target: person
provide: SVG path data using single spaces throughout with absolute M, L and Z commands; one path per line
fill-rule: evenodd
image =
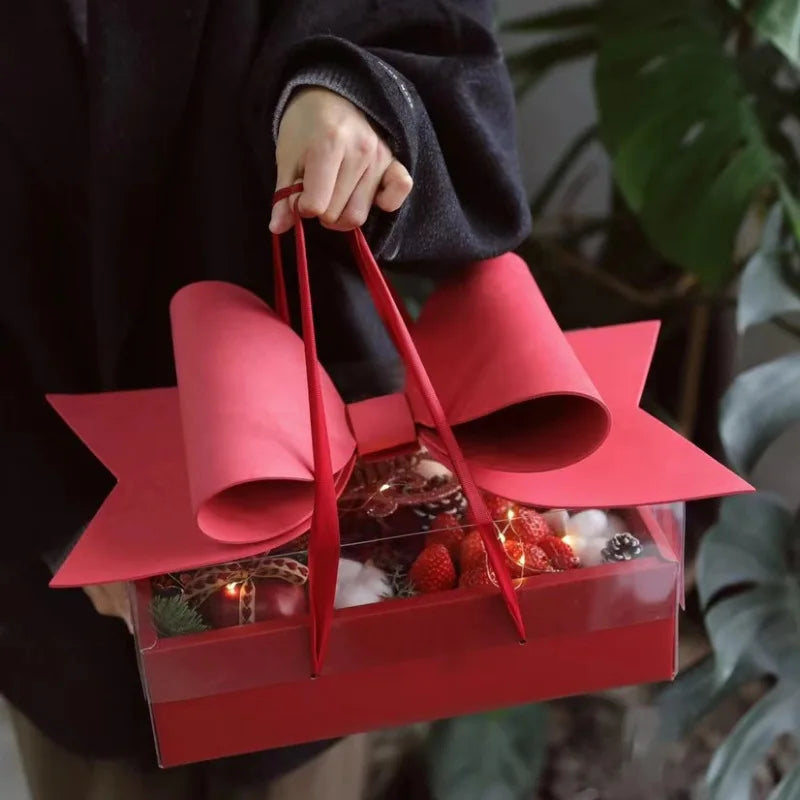
M 465 263 L 513 249 L 528 233 L 529 220 L 515 149 L 513 95 L 493 31 L 491 0 L 88 0 L 32 0 L 0 6 L 0 256 L 3 265 L 0 298 L 0 507 L 4 511 L 0 575 L 0 690 L 9 702 L 34 800 L 109 800 L 143 798 L 359 797 L 363 784 L 363 740 L 306 745 L 158 772 L 130 633 L 118 618 L 128 613 L 120 587 L 87 587 L 86 592 L 47 589 L 53 571 L 110 489 L 114 480 L 48 407 L 44 394 L 94 392 L 175 384 L 167 306 L 174 291 L 192 280 L 219 279 L 235 282 L 271 300 L 270 232 L 285 233 L 293 222 L 288 200 L 271 209 L 273 191 L 302 179 L 305 187 L 296 200 L 307 225 L 321 359 L 346 399 L 388 391 L 396 378 L 396 357 L 350 261 L 343 231 L 361 224 L 380 262 L 392 269 L 439 279 Z

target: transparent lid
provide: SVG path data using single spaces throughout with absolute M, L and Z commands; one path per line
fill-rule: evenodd
M 469 523 L 466 500 L 452 472 L 424 451 L 387 460 L 360 462 L 339 501 L 341 542 L 336 608 L 390 601 L 395 602 L 420 594 L 476 590 L 497 584 L 479 534 Z M 633 560 L 651 557 L 682 560 L 684 513 L 682 502 L 639 509 L 544 509 L 527 507 L 495 495 L 485 495 L 513 582 L 518 588 L 549 574 L 617 565 L 620 569 Z M 308 609 L 307 533 L 291 543 L 263 556 L 190 571 L 159 576 L 150 580 L 152 624 L 162 638 L 304 614 Z

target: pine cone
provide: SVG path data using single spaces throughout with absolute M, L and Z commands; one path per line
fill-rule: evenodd
M 439 501 L 419 504 L 413 507 L 414 513 L 423 519 L 425 523 L 430 523 L 437 516 L 444 513 L 453 514 L 454 516 L 461 517 L 465 511 L 467 506 L 466 498 L 460 490 Z
M 628 561 L 641 555 L 642 551 L 642 547 L 640 541 L 634 536 L 629 533 L 619 533 L 610 538 L 601 552 L 604 562 L 613 562 Z

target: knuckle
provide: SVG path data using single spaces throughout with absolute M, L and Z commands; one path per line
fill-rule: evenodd
M 344 136 L 344 126 L 340 123 L 331 121 L 323 123 L 320 129 L 320 134 L 317 142 L 324 148 L 326 148 L 341 141 Z
M 368 216 L 368 213 L 362 209 L 348 210 L 341 216 L 341 222 L 350 228 L 359 227 L 363 225 L 366 221 Z
M 364 133 L 357 135 L 353 144 L 354 150 L 361 159 L 373 159 L 378 153 L 378 141 L 376 135 L 368 133 Z

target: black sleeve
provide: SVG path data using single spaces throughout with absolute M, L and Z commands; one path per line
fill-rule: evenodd
M 4 377 L 0 386 L 0 457 L 3 461 L 0 483 L 0 507 L 3 511 L 2 547 L 4 557 L 38 556 L 55 566 L 93 515 L 114 484 L 114 479 L 49 405 L 41 392 L 34 388 L 9 334 L 0 325 L 0 374 Z
M 252 141 L 268 181 L 274 180 L 274 124 L 292 89 L 302 85 L 323 85 L 341 94 L 359 106 L 383 133 L 397 158 L 409 169 L 415 184 L 410 198 L 398 214 L 373 213 L 367 229 L 372 245 L 382 260 L 406 264 L 417 263 L 428 272 L 434 271 L 433 263 L 454 263 L 490 257 L 514 248 L 528 234 L 530 221 L 517 158 L 513 94 L 502 56 L 491 30 L 491 2 L 487 0 L 453 0 L 449 3 L 426 0 L 365 0 L 340 3 L 327 0 L 292 2 L 290 16 L 274 27 L 282 34 L 279 41 L 268 32 L 253 70 L 249 93 Z

